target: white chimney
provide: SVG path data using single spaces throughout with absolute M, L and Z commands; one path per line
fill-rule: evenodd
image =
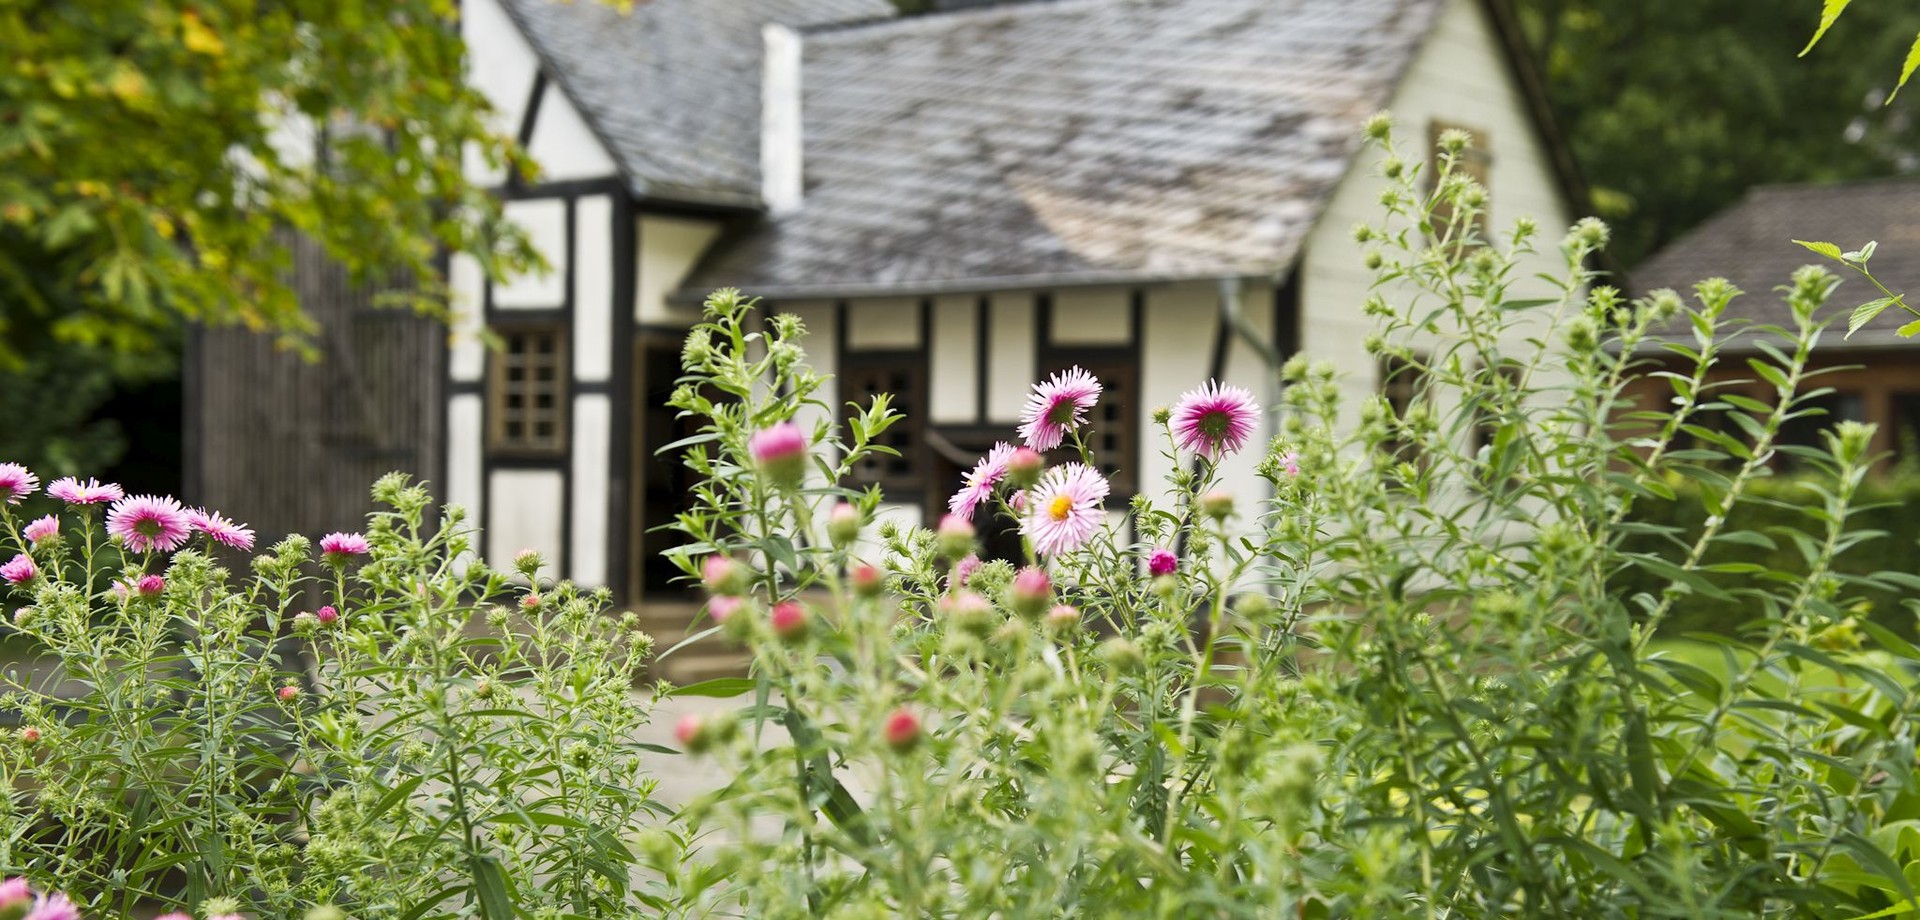
M 802 198 L 801 39 L 795 30 L 776 23 L 769 23 L 763 27 L 764 50 L 761 95 L 761 169 L 762 197 L 770 213 L 776 216 L 797 210 Z

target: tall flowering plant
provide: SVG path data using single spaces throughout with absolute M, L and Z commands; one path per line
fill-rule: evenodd
M 65 893 L 74 909 L 111 917 L 168 907 L 206 918 L 263 917 L 514 917 L 541 903 L 580 917 L 629 916 L 662 898 L 641 863 L 679 860 L 679 844 L 641 766 L 648 704 L 629 690 L 652 645 L 628 620 L 604 615 L 605 595 L 544 579 L 538 554 L 523 554 L 508 573 L 475 561 L 473 535 L 457 508 L 436 516 L 423 489 L 394 474 L 372 488 L 381 507 L 363 532 L 287 538 L 255 555 L 252 529 L 164 496 L 125 496 L 116 485 L 61 479 L 36 498 L 37 478 L 14 465 L 0 463 L 0 522 L 14 555 L 3 567 L 13 633 L 1 704 L 13 723 L 0 747 L 0 870 Z M 628 843 L 654 824 L 645 853 Z
M 686 812 L 712 839 L 703 864 L 734 879 L 754 916 L 1670 917 L 1867 914 L 1912 904 L 1919 847 L 1914 721 L 1920 650 L 1853 613 L 1853 589 L 1900 579 L 1833 576 L 1831 560 L 1871 535 L 1849 527 L 1871 431 L 1838 424 L 1819 447 L 1781 444 L 1782 425 L 1811 411 L 1810 356 L 1832 276 L 1806 269 L 1785 289 L 1793 326 L 1744 328 L 1724 318 L 1731 286 L 1703 282 L 1691 306 L 1671 291 L 1628 302 L 1587 267 L 1607 231 L 1585 220 L 1543 253 L 1530 220 L 1493 239 L 1480 235 L 1487 192 L 1453 165 L 1467 138 L 1442 136 L 1437 176 L 1398 156 L 1386 118 L 1369 125 L 1386 177 L 1379 219 L 1354 229 L 1376 286 L 1361 308 L 1381 323 L 1366 349 L 1413 376 L 1411 401 L 1346 404 L 1332 368 L 1297 357 L 1275 371 L 1285 385 L 1272 444 L 1252 443 L 1264 411 L 1245 390 L 1207 380 L 1155 416 L 1173 473 L 1159 496 L 1116 496 L 1086 435 L 1102 385 L 1078 368 L 1038 383 L 1017 429 L 978 462 L 932 527 L 886 517 L 878 492 L 845 484 L 894 414 L 886 397 L 835 411 L 802 359 L 797 318 L 762 320 L 736 291 L 715 293 L 684 354 L 687 376 L 673 403 L 705 426 L 676 450 L 703 476 L 677 561 L 706 587 L 713 627 L 752 651 L 752 677 L 701 688 L 743 698 L 737 711 L 682 721 L 679 739 L 734 780 Z M 1728 531 L 1725 514 L 1784 452 L 1795 456 L 1821 500 L 1801 532 Z M 1675 603 L 1739 574 L 1757 615 L 1743 636 L 1715 638 L 1704 665 L 1659 631 Z M 1625 549 L 1636 497 L 1668 494 L 1677 475 L 1706 483 L 1711 525 L 1664 555 Z M 1708 571 L 1704 549 L 1721 541 L 1798 545 L 1811 579 L 1753 568 Z M 1772 401 L 1717 395 L 1708 377 L 1732 335 L 1760 340 L 1753 372 L 1776 388 Z M 1018 530 L 1021 553 L 983 560 L 976 530 L 992 524 Z M 1613 579 L 1628 568 L 1654 574 L 1661 592 L 1621 597 Z M 1224 460 L 1257 450 L 1257 477 L 1228 477 Z M 1646 363 L 1655 348 L 1683 359 L 1678 372 Z

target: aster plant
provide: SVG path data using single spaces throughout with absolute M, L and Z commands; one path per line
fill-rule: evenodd
M 396 473 L 372 488 L 380 510 L 362 532 L 290 537 L 254 554 L 254 531 L 214 510 L 188 508 L 169 496 L 124 496 L 116 485 L 60 479 L 37 497 L 32 473 L 0 463 L 0 530 L 16 555 L 1 567 L 17 659 L 0 677 L 0 709 L 10 720 L 0 752 L 0 873 L 18 877 L 0 888 L 0 918 L 14 889 L 57 893 L 15 899 L 30 919 L 146 915 L 163 908 L 190 918 L 478 917 L 509 920 L 533 904 L 560 905 L 570 917 L 625 917 L 675 904 L 642 860 L 681 863 L 684 842 L 652 795 L 642 736 L 651 703 L 631 691 L 652 648 L 631 617 L 608 616 L 606 594 L 547 579 L 539 554 L 521 554 L 507 572 L 480 563 L 462 511 L 434 509 L 424 489 Z
M 1455 165 L 1467 138 L 1442 136 L 1436 172 L 1396 151 L 1384 117 L 1368 125 L 1384 178 L 1378 218 L 1354 230 L 1375 285 L 1360 308 L 1378 321 L 1366 350 L 1416 375 L 1410 403 L 1345 402 L 1332 368 L 1298 356 L 1273 369 L 1282 405 L 1262 408 L 1243 387 L 1205 380 L 1155 416 L 1173 474 L 1156 495 L 1116 496 L 1088 447 L 1101 383 L 1077 368 L 1038 383 L 1018 424 L 1021 457 L 999 444 L 968 474 L 938 523 L 901 520 L 850 474 L 895 416 L 887 399 L 834 407 L 804 360 L 797 317 L 763 317 L 737 291 L 715 293 L 688 342 L 675 407 L 703 422 L 702 433 L 672 448 L 701 477 L 675 560 L 710 593 L 711 628 L 751 652 L 752 675 L 700 687 L 743 705 L 683 724 L 682 742 L 734 781 L 686 810 L 753 917 L 1609 917 L 1892 916 L 1913 906 L 1920 795 L 1914 761 L 1919 649 L 1856 614 L 1855 591 L 1920 582 L 1901 574 L 1837 577 L 1831 560 L 1874 535 L 1851 526 L 1871 430 L 1841 423 L 1816 447 L 1781 444 L 1782 425 L 1813 412 L 1811 354 L 1832 275 L 1803 269 L 1783 291 L 1793 324 L 1744 328 L 1723 317 L 1734 291 L 1723 281 L 1628 301 L 1589 268 L 1607 228 L 1585 220 L 1547 247 L 1532 220 L 1483 236 L 1486 190 Z M 1802 531 L 1732 531 L 1725 515 L 1790 452 L 1818 500 Z M 1707 639 L 1714 668 L 1674 653 L 1660 626 L 1689 593 L 1735 591 L 1756 615 L 1743 635 Z M 1711 525 L 1688 536 L 1631 520 L 1637 498 L 1670 495 L 1675 476 L 1706 483 Z M 1719 395 L 1707 376 L 1730 336 L 1756 339 L 1772 401 Z M 1797 546 L 1812 577 L 1702 562 L 1719 543 Z M 1023 537 L 1016 558 L 982 560 L 977 532 L 998 519 Z M 1662 591 L 1623 597 L 1614 579 L 1629 569 L 1654 575 Z M 1225 458 L 1257 451 L 1257 477 L 1228 476 Z M 1623 548 L 1649 532 L 1673 545 L 1664 555 Z M 785 448 L 780 476 L 761 455 L 772 431 Z M 1654 350 L 1681 358 L 1677 372 L 1646 363 Z M 682 885 L 695 903 L 721 907 L 719 895 Z M 1268 410 L 1278 437 L 1252 442 Z

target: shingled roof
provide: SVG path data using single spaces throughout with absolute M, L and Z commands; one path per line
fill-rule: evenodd
M 889 0 L 647 0 L 623 14 L 608 3 L 591 0 L 501 0 L 542 61 L 543 70 L 560 85 L 610 151 L 637 196 L 683 203 L 751 207 L 760 205 L 759 145 L 762 27 L 771 22 L 798 28 L 891 17 L 897 12 Z
M 1745 292 L 1729 309 L 1730 315 L 1762 323 L 1793 324 L 1789 309 L 1775 287 L 1786 284 L 1796 267 L 1819 263 L 1843 276 L 1828 309 L 1841 314 L 1880 294 L 1869 281 L 1794 244 L 1793 239 L 1828 241 L 1850 250 L 1874 239 L 1880 244 L 1871 262 L 1875 277 L 1892 290 L 1920 296 L 1920 179 L 1904 178 L 1832 184 L 1756 186 L 1740 200 L 1646 260 L 1631 274 L 1631 288 L 1639 295 L 1665 287 L 1688 293 L 1697 281 L 1722 276 Z M 1901 324 L 1888 315 L 1846 340 L 1836 333 L 1822 340 L 1822 348 L 1882 347 L 1896 340 L 1891 332 Z
M 1023 280 L 1074 283 L 1275 272 L 1287 268 L 1357 152 L 1362 121 L 1385 104 L 1435 17 L 1440 0 L 1053 0 L 814 32 L 805 36 L 803 70 L 806 200 L 795 213 L 759 225 L 720 251 L 687 282 L 688 291 L 733 285 L 774 297 L 928 292 L 948 286 L 1015 286 Z

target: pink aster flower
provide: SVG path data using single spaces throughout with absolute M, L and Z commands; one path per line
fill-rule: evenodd
M 31 900 L 33 894 L 28 882 L 24 878 L 10 877 L 0 882 L 0 908 L 10 907 Z
M 83 483 L 74 477 L 64 477 L 51 483 L 47 493 L 71 505 L 87 505 L 117 501 L 125 497 L 122 488 L 116 484 L 101 484 L 96 479 L 90 478 Z
M 81 915 L 79 909 L 66 895 L 59 893 L 50 893 L 35 900 L 31 908 L 25 916 L 24 920 L 80 920 Z
M 1278 459 L 1281 467 L 1288 476 L 1297 477 L 1301 473 L 1297 452 L 1289 450 L 1281 454 Z
M 368 554 L 370 548 L 367 539 L 359 533 L 334 532 L 326 535 L 320 542 L 320 549 L 327 562 L 334 564 L 343 564 L 352 557 Z
M 1076 366 L 1035 386 L 1022 415 L 1021 435 L 1029 447 L 1037 451 L 1047 451 L 1060 446 L 1066 433 L 1086 423 L 1086 413 L 1097 403 L 1101 392 L 1101 384 L 1092 374 Z
M 57 535 L 60 529 L 58 518 L 53 515 L 47 515 L 30 522 L 23 530 L 23 535 L 31 544 L 37 544 L 44 540 Z
M 252 529 L 226 518 L 219 513 L 196 509 L 188 512 L 190 526 L 195 530 L 205 534 L 213 541 L 244 552 L 252 549 L 255 537 Z
M 978 554 L 970 554 L 954 563 L 950 572 L 948 582 L 950 590 L 964 587 L 975 572 L 984 564 Z
M 780 422 L 752 434 L 748 440 L 748 452 L 753 461 L 773 479 L 786 483 L 795 483 L 804 476 L 806 468 L 807 438 L 797 425 L 791 422 Z
M 18 554 L 5 564 L 0 564 L 0 577 L 11 584 L 17 585 L 29 582 L 36 578 L 39 573 L 37 567 L 31 557 L 23 553 Z
M 38 477 L 26 468 L 16 463 L 0 463 L 0 498 L 10 504 L 18 504 L 22 499 L 31 494 L 38 488 L 39 482 Z
M 142 597 L 155 597 L 161 594 L 165 588 L 165 579 L 160 575 L 151 573 L 141 576 L 133 585 L 133 590 Z
M 193 920 L 190 914 L 183 912 L 173 912 L 156 917 L 155 920 Z
M 1021 533 L 1032 541 L 1035 551 L 1043 556 L 1054 556 L 1081 546 L 1096 532 L 1105 520 L 1104 502 L 1110 491 L 1109 483 L 1096 471 L 1082 463 L 1068 463 L 1050 470 L 1033 489 L 1021 527 Z
M 976 509 L 991 497 L 994 489 L 1008 475 L 1008 461 L 1016 449 L 1006 442 L 998 442 L 963 478 L 963 486 L 949 499 L 949 512 L 970 521 Z
M 190 520 L 180 503 L 173 498 L 148 495 L 138 495 L 116 501 L 107 512 L 107 529 L 110 534 L 121 539 L 126 547 L 134 552 L 171 551 L 186 541 L 190 535 Z
M 1154 548 L 1148 558 L 1148 570 L 1151 575 L 1156 576 L 1170 575 L 1178 569 L 1178 560 L 1176 555 L 1171 551 L 1165 548 Z
M 1259 419 L 1260 408 L 1246 388 L 1210 382 L 1183 395 L 1172 413 L 1171 424 L 1177 446 L 1216 459 L 1226 453 L 1236 452 L 1243 448 Z

